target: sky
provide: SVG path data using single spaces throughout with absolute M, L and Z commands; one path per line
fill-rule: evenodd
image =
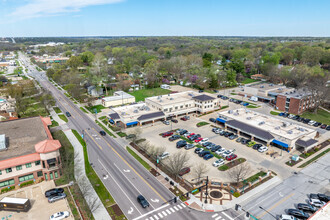
M 330 37 L 330 0 L 0 0 L 0 37 L 41 37 L 64 36 L 303 36 Z

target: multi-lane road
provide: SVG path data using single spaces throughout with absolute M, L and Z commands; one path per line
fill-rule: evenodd
M 88 150 L 89 160 L 98 175 L 128 219 L 144 219 L 157 220 L 161 218 L 168 219 L 223 219 L 230 220 L 234 219 L 224 213 L 215 214 L 198 212 L 190 209 L 183 203 L 167 203 L 167 201 L 173 199 L 174 195 L 136 160 L 126 151 L 125 146 L 120 145 L 113 137 L 99 135 L 100 127 L 90 118 L 84 113 L 68 98 L 65 95 L 49 82 L 44 72 L 37 71 L 35 67 L 25 55 L 20 52 L 20 61 L 28 68 L 28 74 L 38 80 L 43 87 L 51 92 L 55 99 L 60 109 L 64 112 L 70 112 L 71 116 L 67 124 L 70 129 L 75 129 L 80 133 L 84 132 Z M 150 207 L 144 209 L 137 201 L 137 196 L 141 194 L 150 202 Z

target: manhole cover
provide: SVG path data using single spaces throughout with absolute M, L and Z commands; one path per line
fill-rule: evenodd
M 222 193 L 219 191 L 211 191 L 210 194 L 211 197 L 216 198 L 221 198 L 222 197 Z

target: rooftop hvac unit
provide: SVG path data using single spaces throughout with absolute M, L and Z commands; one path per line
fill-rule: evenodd
M 294 131 L 290 130 L 286 132 L 289 134 L 292 134 L 293 132 Z
M 258 125 L 262 125 L 266 123 L 263 121 L 262 121 L 258 123 Z
M 240 114 L 237 112 L 234 113 L 235 117 L 236 116 Z
M 284 122 L 282 122 L 282 127 L 286 127 L 288 125 Z
M 135 113 L 138 113 L 139 112 L 137 108 L 136 110 L 132 111 Z
M 175 100 L 172 98 L 170 98 L 170 100 Z
M 253 119 L 250 117 L 245 118 L 248 120 L 249 120 Z
M 279 130 L 280 128 L 280 126 L 275 127 L 276 130 Z

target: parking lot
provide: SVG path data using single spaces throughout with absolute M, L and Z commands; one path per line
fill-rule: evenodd
M 234 154 L 236 154 L 238 158 L 245 158 L 249 164 L 251 168 L 249 175 L 252 175 L 261 170 L 271 170 L 277 173 L 280 177 L 285 178 L 291 175 L 295 168 L 289 168 L 285 163 L 293 153 L 283 152 L 278 148 L 270 146 L 268 152 L 277 152 L 276 157 L 272 157 L 265 152 L 261 153 L 247 146 L 215 133 L 212 130 L 214 123 L 209 122 L 210 117 L 216 118 L 217 112 L 211 114 L 201 117 L 190 117 L 190 120 L 186 121 L 178 120 L 178 123 L 172 123 L 172 129 L 185 129 L 196 134 L 200 134 L 202 138 L 208 138 L 210 142 L 219 145 L 227 150 L 234 150 Z M 191 169 L 189 174 L 184 175 L 185 179 L 190 180 L 194 178 L 193 171 L 194 167 L 200 163 L 206 164 L 209 169 L 206 175 L 210 177 L 219 179 L 225 182 L 230 181 L 227 171 L 219 171 L 217 167 L 212 166 L 212 163 L 218 159 L 214 157 L 208 160 L 205 160 L 194 153 L 194 148 L 187 150 L 183 148 L 176 148 L 176 144 L 180 139 L 176 140 L 172 142 L 168 140 L 169 137 L 164 138 L 158 134 L 160 134 L 171 130 L 171 125 L 165 125 L 158 121 L 154 126 L 143 127 L 141 136 L 147 139 L 152 145 L 157 146 L 165 147 L 167 152 L 171 155 L 178 151 L 187 151 L 190 158 L 189 164 Z M 203 121 L 207 122 L 211 123 L 201 127 L 196 126 L 197 123 Z M 228 163 L 226 160 L 224 164 Z M 166 162 L 165 158 L 164 162 Z
M 10 219 L 21 220 L 32 219 L 45 220 L 49 219 L 52 214 L 62 211 L 69 211 L 71 216 L 65 219 L 70 220 L 74 219 L 71 213 L 70 208 L 66 199 L 60 200 L 53 203 L 48 203 L 47 199 L 44 194 L 44 192 L 50 189 L 55 187 L 54 182 L 52 181 L 44 181 L 44 182 L 21 189 L 9 192 L 1 195 L 1 198 L 5 197 L 26 198 L 30 199 L 31 204 L 31 208 L 28 212 L 24 212 L 16 213 L 18 212 L 0 211 L 0 219 Z

